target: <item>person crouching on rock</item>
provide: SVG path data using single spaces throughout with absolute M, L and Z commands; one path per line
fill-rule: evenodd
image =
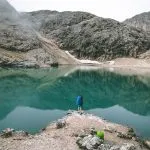
M 83 103 L 83 97 L 81 96 L 77 96 L 76 103 L 76 104 L 78 107 L 78 111 L 82 111 Z

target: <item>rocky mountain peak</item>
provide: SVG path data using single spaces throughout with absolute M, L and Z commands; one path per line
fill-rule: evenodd
M 124 21 L 125 24 L 138 28 L 143 29 L 145 31 L 150 32 L 150 12 L 146 12 L 142 13 L 131 18 Z

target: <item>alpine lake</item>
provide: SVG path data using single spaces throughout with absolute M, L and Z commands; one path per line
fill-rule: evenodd
M 0 131 L 6 128 L 13 128 L 16 130 L 23 130 L 33 134 L 38 132 L 52 122 L 65 116 L 68 110 L 78 110 L 75 102 L 78 95 L 82 95 L 84 102 L 84 111 L 106 119 L 113 122 L 122 124 L 133 128 L 138 136 L 145 138 L 150 138 L 150 73 L 143 74 L 139 73 L 142 70 L 134 71 L 131 69 L 100 68 L 89 66 L 62 66 L 57 68 L 29 69 L 20 69 L 0 68 Z

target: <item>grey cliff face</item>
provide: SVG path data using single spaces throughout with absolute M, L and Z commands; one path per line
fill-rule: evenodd
M 138 29 L 129 26 L 111 19 L 106 19 L 95 16 L 87 13 L 81 12 L 57 12 L 45 11 L 41 11 L 37 12 L 33 12 L 26 14 L 32 17 L 31 20 L 39 25 L 37 28 L 41 34 L 45 37 L 49 39 L 55 39 L 60 48 L 69 51 L 74 55 L 79 58 L 83 58 L 94 59 L 102 61 L 109 60 L 119 57 L 133 57 L 137 58 L 140 54 L 145 52 L 150 49 L 150 39 L 147 33 Z M 45 13 L 45 18 L 44 22 L 41 18 Z
M 133 17 L 124 21 L 125 24 L 138 28 L 143 29 L 145 31 L 150 33 L 150 12 L 147 12 L 140 14 Z

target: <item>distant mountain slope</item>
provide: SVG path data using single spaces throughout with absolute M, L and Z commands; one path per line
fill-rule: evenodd
M 21 23 L 21 19 L 18 12 L 5 0 L 0 0 L 0 47 L 11 51 L 27 51 L 32 49 L 39 48 L 39 44 L 38 40 L 32 30 L 25 24 Z
M 34 12 L 24 13 L 19 13 L 5 0 L 0 0 L 0 66 L 16 66 L 23 67 L 25 66 L 30 67 L 50 65 L 57 64 L 79 64 L 74 58 L 69 55 L 63 50 L 66 50 L 78 58 L 83 59 L 91 59 L 101 61 L 105 61 L 120 57 L 132 57 L 137 58 L 141 54 L 147 52 L 150 48 L 150 37 L 147 33 L 143 31 L 116 21 L 111 19 L 107 19 L 101 18 L 89 13 L 83 12 L 68 12 L 70 11 L 62 12 L 43 10 Z
M 142 30 L 146 31 L 150 33 L 150 12 L 144 12 L 146 13 L 142 13 L 131 18 L 124 21 L 125 24 L 129 25 L 134 27 L 144 29 Z
M 46 10 L 42 10 L 38 11 L 22 13 L 22 16 L 26 19 L 27 19 L 31 22 L 32 22 L 35 28 L 40 29 L 38 28 L 42 29 L 45 25 L 49 27 L 49 31 L 55 30 L 60 28 L 63 27 L 67 27 L 72 25 L 77 24 L 83 21 L 88 20 L 96 16 L 94 15 L 89 13 L 83 12 L 74 12 L 68 11 L 62 12 Z
M 138 57 L 138 55 L 145 52 L 150 49 L 150 39 L 146 32 L 140 30 L 129 26 L 111 19 L 107 19 L 101 18 L 91 14 L 82 12 L 61 12 L 51 11 L 45 10 L 47 11 L 39 11 L 28 13 L 26 13 L 29 18 L 29 20 L 36 24 L 36 27 L 43 36 L 47 38 L 52 38 L 56 40 L 60 48 L 69 51 L 74 55 L 79 58 L 97 59 L 101 61 L 110 60 L 119 57 Z
M 62 64 L 72 64 L 76 63 L 73 59 L 69 57 L 66 53 L 62 51 L 60 54 L 60 50 L 61 51 L 57 46 L 52 40 L 47 40 L 47 42 L 44 41 L 44 39 L 33 27 L 32 23 L 28 20 L 26 18 L 22 18 L 18 12 L 5 0 L 0 0 L 0 66 L 7 66 L 32 67 L 36 67 L 45 65 Z

